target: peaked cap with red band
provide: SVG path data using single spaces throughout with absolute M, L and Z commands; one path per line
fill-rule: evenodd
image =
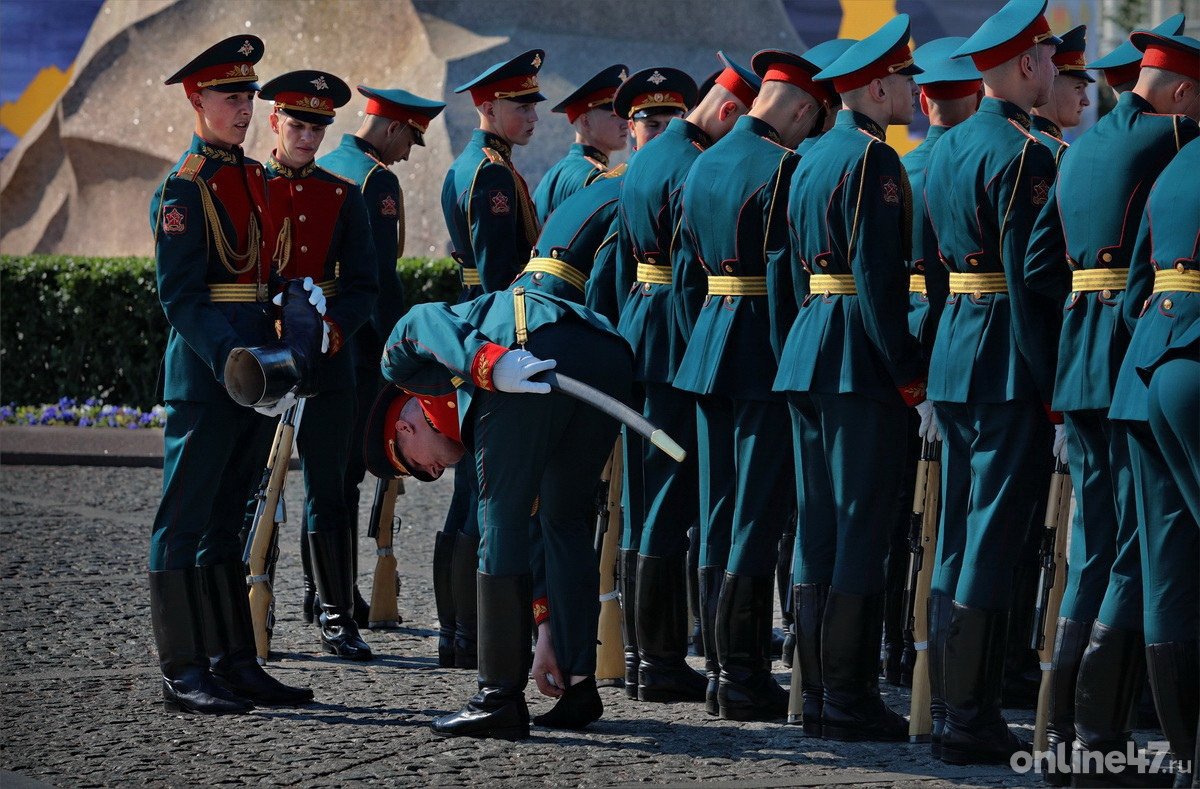
M 726 67 L 715 74 L 714 83 L 727 89 L 743 104 L 748 108 L 753 104 L 761 88 L 762 80 L 756 72 L 741 65 L 728 56 L 722 51 L 717 51 L 717 57 Z
M 1056 46 L 1056 52 L 1052 59 L 1060 74 L 1078 77 L 1091 83 L 1096 81 L 1087 71 L 1085 54 L 1086 46 L 1086 25 L 1080 25 L 1061 35 L 1061 43 Z
M 983 85 L 981 75 L 969 59 L 952 59 L 951 54 L 966 41 L 966 37 L 944 37 L 929 42 L 914 50 L 914 60 L 924 71 L 913 79 L 929 99 L 947 101 L 977 94 Z
M 188 95 L 201 89 L 206 88 L 225 93 L 259 90 L 254 65 L 263 57 L 264 45 L 261 39 L 252 35 L 240 35 L 225 39 L 210 47 L 166 80 L 164 84 L 169 85 L 182 83 Z
M 908 43 L 910 36 L 910 20 L 908 14 L 899 14 L 885 24 L 876 32 L 847 48 L 843 54 L 816 75 L 814 79 L 832 81 L 834 89 L 840 94 L 866 85 L 873 80 L 885 78 L 893 74 L 913 75 L 921 73 L 921 68 L 915 64 Z
M 612 105 L 616 91 L 629 74 L 625 64 L 615 64 L 597 73 L 553 108 L 551 112 L 566 113 L 569 123 L 574 123 L 581 115 L 593 109 Z
M 369 414 L 364 430 L 364 461 L 369 472 L 382 479 L 392 479 L 411 475 L 397 444 L 395 425 L 405 405 L 413 398 L 417 399 L 430 426 L 435 430 L 456 441 L 460 440 L 460 427 L 456 392 L 438 396 L 415 395 L 393 384 L 387 384 L 378 394 Z
M 455 94 L 469 91 L 476 106 L 488 101 L 508 99 L 521 103 L 533 103 L 543 101 L 546 97 L 539 92 L 538 73 L 544 61 L 545 50 L 535 49 L 523 53 L 507 61 L 494 64 L 478 76 L 454 89 Z
M 446 107 L 444 103 L 425 99 L 403 90 L 397 89 L 384 90 L 358 85 L 356 90 L 367 99 L 366 113 L 402 122 L 413 129 L 414 144 L 425 146 L 424 135 L 431 121 Z
M 697 100 L 697 88 L 693 79 L 683 71 L 667 67 L 655 67 L 642 70 L 629 76 L 618 89 L 613 101 L 614 111 L 620 116 L 630 120 L 647 115 L 666 112 L 681 114 L 693 108 Z
M 259 92 L 259 98 L 273 101 L 275 108 L 298 120 L 319 125 L 328 125 L 333 122 L 336 109 L 348 103 L 352 94 L 347 84 L 336 76 L 326 72 L 311 70 L 302 70 L 283 74 L 267 82 Z
M 775 81 L 785 82 L 802 89 L 819 102 L 829 112 L 838 101 L 838 97 L 828 82 L 816 82 L 813 77 L 821 70 L 820 66 L 799 55 L 781 50 L 762 50 L 752 57 L 752 67 L 765 83 Z
M 1170 36 L 1149 32 L 1134 32 L 1130 37 L 1130 42 L 1143 53 L 1141 64 L 1142 68 L 1151 67 L 1161 69 L 1195 79 L 1200 75 L 1200 41 L 1189 36 L 1180 35 Z
M 980 27 L 951 57 L 971 57 L 977 69 L 982 72 L 996 67 L 1018 56 L 1037 44 L 1058 45 L 1062 40 L 1054 36 L 1044 15 L 1047 0 L 1011 0 L 987 20 Z
M 1132 41 L 1126 40 L 1111 52 L 1089 64 L 1087 68 L 1101 71 L 1110 87 L 1113 87 L 1134 81 L 1138 78 L 1141 66 L 1142 52 L 1133 45 Z M 1149 31 L 1160 35 L 1173 36 L 1182 34 L 1187 20 L 1183 14 L 1174 14 Z M 1148 32 L 1142 29 L 1134 29 L 1133 33 Z

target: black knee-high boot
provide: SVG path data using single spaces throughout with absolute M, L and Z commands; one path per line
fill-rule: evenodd
M 314 574 L 320 600 L 321 611 L 320 620 L 322 646 L 328 652 L 344 659 L 358 661 L 369 661 L 373 656 L 370 647 L 363 641 L 353 617 L 353 583 L 351 575 L 350 544 L 347 532 L 342 531 L 310 532 L 309 537 Z
M 795 522 L 794 517 L 789 520 L 789 526 L 780 537 L 779 554 L 776 565 L 776 582 L 784 633 L 784 638 L 781 650 L 781 662 L 784 667 L 790 669 L 793 661 L 796 641 L 792 594 L 792 570 L 795 536 Z
M 689 643 L 692 651 L 698 656 L 704 657 L 704 649 L 701 620 L 702 616 L 702 605 L 700 595 L 699 568 L 698 564 L 700 551 L 699 538 L 699 526 L 694 526 L 688 531 L 689 545 L 687 553 L 687 588 L 689 616 L 691 624 L 691 632 L 689 636 Z
M 894 686 L 901 685 L 901 674 L 905 645 L 905 587 L 908 573 L 909 547 L 906 535 L 902 532 L 898 535 L 893 535 L 886 564 L 881 667 L 885 681 Z
M 637 601 L 636 597 L 637 581 L 637 551 L 621 549 L 619 553 L 618 580 L 619 597 L 622 611 L 622 634 L 624 645 L 625 677 L 624 691 L 627 698 L 638 699 L 638 680 L 639 654 L 637 637 L 636 616 Z
M 1197 667 L 1200 660 L 1197 641 L 1149 643 L 1145 649 L 1148 674 L 1156 708 L 1163 732 L 1171 746 L 1173 757 L 1179 763 L 1186 763 L 1197 747 L 1196 734 L 1200 709 L 1200 674 Z M 1189 786 L 1192 778 L 1191 772 L 1180 772 L 1176 777 L 1175 786 Z
M 452 585 L 455 615 L 454 664 L 456 668 L 473 669 L 477 668 L 477 648 L 478 606 L 477 581 L 479 562 L 478 553 L 479 539 L 460 532 L 455 538 L 452 563 Z
M 1050 785 L 1063 786 L 1069 784 L 1070 772 L 1056 769 L 1063 763 L 1058 758 L 1059 754 L 1069 759 L 1075 735 L 1076 680 L 1092 626 L 1091 620 L 1086 622 L 1060 617 L 1057 623 L 1052 663 L 1051 684 L 1047 726 L 1047 748 L 1055 755 L 1044 771 L 1046 780 Z
M 822 737 L 822 715 L 824 700 L 824 689 L 821 659 L 823 622 L 829 593 L 829 586 L 822 584 L 798 584 L 793 587 L 794 611 L 797 639 L 797 655 L 801 668 L 802 719 L 803 732 L 808 736 Z
M 878 649 L 882 633 L 885 594 L 857 595 L 830 589 L 823 624 L 821 657 L 824 698 L 822 713 L 822 731 L 825 738 L 843 740 L 906 741 L 908 736 L 907 720 L 887 707 L 880 697 L 878 681 L 879 670 Z
M 194 568 L 149 572 L 152 625 L 162 673 L 162 691 L 164 707 L 169 711 L 220 714 L 246 712 L 253 708 L 251 702 L 226 690 L 212 676 L 204 639 L 203 614 L 200 609 L 201 602 Z
M 782 720 L 787 714 L 788 693 L 781 688 L 771 674 L 770 645 L 774 590 L 774 575 L 748 576 L 726 573 L 720 596 L 716 621 L 716 644 L 721 667 L 718 696 L 720 718 L 731 720 Z
M 951 598 L 944 595 L 931 594 L 927 601 L 928 638 L 927 644 L 930 681 L 931 745 L 931 755 L 935 758 L 941 758 L 941 744 L 945 726 L 946 712 L 943 672 L 945 657 L 945 646 L 952 606 Z
M 658 557 L 639 555 L 637 559 L 636 622 L 639 659 L 638 674 L 638 699 L 645 702 L 704 701 L 706 679 L 686 663 L 688 635 L 690 631 L 686 591 L 686 558 L 682 556 Z
M 530 719 L 524 695 L 530 666 L 530 635 L 532 631 L 532 581 L 530 575 L 496 576 L 478 572 L 478 691 L 459 712 L 433 720 L 434 733 L 447 736 L 469 736 L 513 740 L 529 738 Z
M 439 628 L 437 652 L 439 667 L 450 668 L 455 667 L 455 604 L 452 587 L 454 546 L 456 541 L 456 533 L 441 531 L 436 533 L 433 558 L 433 589 Z
M 300 524 L 300 554 L 302 570 L 303 597 L 302 602 L 302 619 L 307 624 L 313 623 L 315 617 L 319 617 L 320 611 L 317 599 L 317 591 L 313 576 L 311 557 L 311 548 L 307 536 L 307 524 L 302 520 Z
M 257 704 L 287 706 L 305 704 L 313 700 L 313 693 L 310 688 L 288 686 L 275 679 L 259 665 L 242 563 L 227 564 L 197 568 L 204 601 L 205 638 L 213 676 L 226 689 Z
M 1019 740 L 1009 729 L 1001 711 L 1001 695 L 1008 630 L 1008 612 L 978 609 L 965 606 L 955 601 L 952 606 L 945 646 L 942 672 L 947 715 L 941 746 L 941 761 L 953 764 L 1007 764 L 1014 753 L 1030 751 L 1030 744 Z
M 719 715 L 718 693 L 720 674 L 720 665 L 716 643 L 716 621 L 719 601 L 725 573 L 723 567 L 707 566 L 699 569 L 701 600 L 701 626 L 704 649 L 706 680 L 705 702 L 706 712 L 714 717 Z

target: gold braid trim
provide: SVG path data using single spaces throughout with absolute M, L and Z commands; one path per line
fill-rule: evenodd
M 290 262 L 290 258 L 292 246 L 291 241 L 291 217 L 285 217 L 277 238 L 272 258 L 274 264 L 277 272 L 282 273 Z
M 237 253 L 224 234 L 209 185 L 202 179 L 197 179 L 203 211 L 216 249 L 223 266 L 233 275 L 238 276 L 249 271 L 259 263 L 259 250 L 261 239 L 261 231 L 254 215 L 250 216 L 247 231 L 247 252 L 243 254 Z M 230 261 L 246 261 L 246 266 L 237 269 Z

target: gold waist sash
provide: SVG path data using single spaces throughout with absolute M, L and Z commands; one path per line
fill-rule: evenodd
M 708 294 L 715 296 L 760 296 L 767 295 L 766 276 L 708 276 Z
M 837 295 L 857 295 L 853 274 L 814 274 L 810 276 L 809 289 L 811 294 Z
M 535 273 L 539 272 L 549 274 L 565 281 L 580 291 L 585 291 L 587 279 L 583 272 L 560 260 L 551 258 L 537 257 L 530 260 L 523 271 Z
M 266 283 L 261 285 L 250 283 L 214 283 L 209 285 L 210 300 L 215 303 L 259 303 L 268 301 L 270 297 L 269 287 Z
M 926 285 L 925 276 L 922 274 L 914 274 L 910 275 L 909 292 L 925 295 L 926 291 Z
M 476 268 L 461 267 L 462 282 L 464 287 L 468 287 L 481 285 L 482 281 L 478 271 Z
M 637 281 L 642 283 L 657 284 L 672 284 L 672 270 L 670 265 L 657 265 L 638 262 L 636 269 L 636 273 Z
M 1166 292 L 1171 291 L 1200 293 L 1200 271 L 1192 270 L 1181 270 L 1170 269 L 1156 271 L 1153 288 L 1154 293 Z
M 1110 290 L 1124 290 L 1127 283 L 1129 268 L 1113 268 L 1111 269 L 1079 270 L 1072 272 L 1072 290 L 1080 292 Z
M 949 272 L 949 293 L 957 294 L 1008 293 L 1007 282 L 1003 273 L 969 273 Z

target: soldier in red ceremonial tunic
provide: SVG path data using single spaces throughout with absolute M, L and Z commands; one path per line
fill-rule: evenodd
M 372 655 L 353 618 L 353 551 L 342 484 L 349 458 L 355 403 L 353 358 L 345 343 L 371 316 L 378 294 L 378 276 L 369 220 L 360 189 L 354 183 L 317 166 L 314 159 L 337 108 L 349 102 L 350 88 L 334 75 L 318 71 L 296 71 L 275 78 L 264 86 L 259 97 L 275 102 L 269 119 L 278 144 L 266 163 L 271 213 L 278 231 L 271 244 L 276 268 L 284 277 L 308 277 L 319 284 L 328 299 L 322 357 L 302 393 L 311 394 L 297 440 L 306 491 L 304 520 L 320 604 L 321 643 L 326 651 L 348 660 L 370 660 Z

